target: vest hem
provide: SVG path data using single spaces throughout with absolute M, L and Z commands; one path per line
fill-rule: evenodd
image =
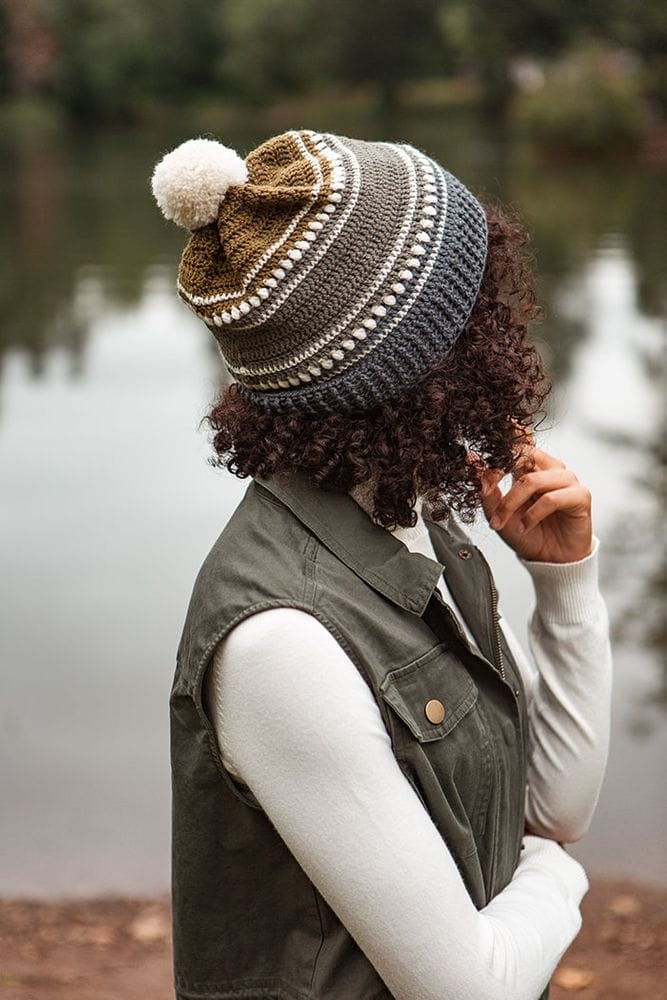
M 176 1000 L 318 1000 L 311 991 L 305 992 L 279 979 L 243 979 L 220 984 L 210 983 L 191 983 L 175 982 Z

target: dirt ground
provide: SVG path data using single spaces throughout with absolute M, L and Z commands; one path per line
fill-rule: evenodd
M 169 899 L 105 899 L 59 903 L 0 899 L 0 1000 L 172 1000 Z M 612 1000 L 667 997 L 667 891 L 627 881 L 595 879 L 583 902 L 583 928 L 554 974 L 550 1000 L 561 1000 L 576 995 L 583 1000 Z

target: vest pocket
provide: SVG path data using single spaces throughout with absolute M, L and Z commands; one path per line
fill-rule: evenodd
M 444 644 L 440 643 L 412 663 L 389 672 L 380 684 L 380 691 L 385 701 L 390 704 L 419 742 L 429 742 L 447 736 L 473 708 L 478 696 L 478 689 L 473 679 L 461 663 Z M 441 721 L 431 721 L 439 718 L 444 709 L 444 714 Z
M 459 843 L 476 841 L 485 831 L 494 777 L 494 753 L 488 718 L 481 705 L 481 697 L 477 684 L 462 662 L 445 643 L 439 643 L 413 662 L 388 672 L 379 685 L 381 696 L 396 715 L 391 719 L 392 739 L 397 759 L 408 768 L 410 778 L 416 785 L 431 814 L 443 831 L 456 830 Z

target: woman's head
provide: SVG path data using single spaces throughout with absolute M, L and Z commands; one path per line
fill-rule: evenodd
M 369 142 L 303 130 L 271 138 L 242 160 L 233 150 L 207 139 L 187 141 L 157 164 L 152 179 L 153 192 L 165 216 L 192 230 L 179 267 L 178 293 L 214 333 L 233 382 L 222 393 L 208 418 L 214 433 L 215 461 L 237 475 L 286 475 L 298 466 L 321 488 L 347 490 L 370 479 L 377 485 L 375 518 L 387 527 L 412 524 L 415 493 L 424 494 L 437 518 L 451 506 L 466 520 L 479 504 L 480 462 L 509 471 L 517 462 L 517 446 L 548 390 L 538 354 L 527 339 L 528 323 L 538 315 L 526 251 L 528 237 L 517 217 L 497 207 L 484 207 L 456 177 L 419 150 L 404 144 Z
M 472 518 L 481 500 L 480 465 L 473 456 L 486 466 L 510 472 L 520 459 L 520 447 L 525 431 L 533 425 L 551 386 L 540 356 L 529 335 L 529 323 L 539 317 L 530 265 L 529 236 L 516 213 L 491 205 L 486 210 L 488 225 L 488 255 L 479 293 L 463 331 L 447 355 L 416 384 L 396 398 L 357 415 L 338 411 L 315 417 L 304 414 L 275 414 L 262 410 L 241 394 L 235 381 L 224 388 L 207 418 L 213 432 L 214 462 L 240 477 L 286 475 L 294 468 L 306 469 L 320 488 L 348 490 L 373 476 L 376 483 L 374 518 L 386 528 L 415 524 L 412 508 L 417 494 L 425 495 L 437 520 L 454 509 L 464 521 Z

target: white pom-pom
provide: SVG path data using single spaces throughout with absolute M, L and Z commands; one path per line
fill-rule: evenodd
M 236 151 L 214 140 L 200 138 L 186 141 L 164 156 L 156 165 L 151 180 L 152 191 L 159 207 L 166 218 L 190 230 L 195 230 L 214 221 L 217 217 L 220 205 L 230 187 L 241 185 L 248 180 L 247 164 Z

